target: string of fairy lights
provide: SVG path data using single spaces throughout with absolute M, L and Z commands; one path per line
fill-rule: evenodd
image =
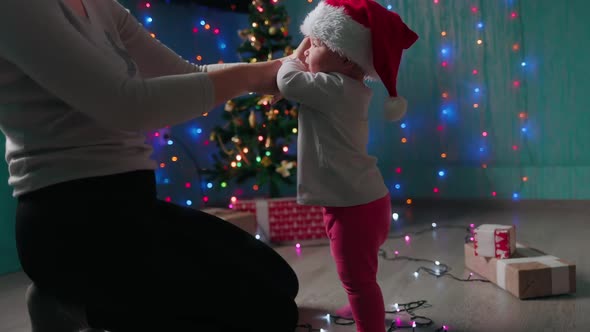
M 517 117 L 509 120 L 517 120 L 518 133 L 514 134 L 512 146 L 494 146 L 490 144 L 494 137 L 492 114 L 495 110 L 491 106 L 487 87 L 491 87 L 488 60 L 490 55 L 486 38 L 489 34 L 489 29 L 484 21 L 486 8 L 490 6 L 498 7 L 498 3 L 492 3 L 481 0 L 468 7 L 469 15 L 462 15 L 461 20 L 469 21 L 476 33 L 472 44 L 476 52 L 475 61 L 471 63 L 467 61 L 461 61 L 453 54 L 454 46 L 463 35 L 469 34 L 468 30 L 454 31 L 452 26 L 457 23 L 452 21 L 454 15 L 449 15 L 445 5 L 446 0 L 432 0 L 433 13 L 438 16 L 438 26 L 440 38 L 436 60 L 439 64 L 436 79 L 440 94 L 439 122 L 436 126 L 440 159 L 439 169 L 433 175 L 432 197 L 438 197 L 445 189 L 446 181 L 441 181 L 450 174 L 448 168 L 456 163 L 458 157 L 451 147 L 451 143 L 458 144 L 450 137 L 448 127 L 457 120 L 457 116 L 476 112 L 479 117 L 479 125 L 472 128 L 479 128 L 479 146 L 475 152 L 479 157 L 483 184 L 478 190 L 489 193 L 484 196 L 494 198 L 499 197 L 517 200 L 521 198 L 525 184 L 530 181 L 522 162 L 526 159 L 531 162 L 533 156 L 528 144 L 529 123 L 526 76 L 528 64 L 525 60 L 524 32 L 521 11 L 521 2 L 516 0 L 505 0 L 506 19 L 517 33 L 505 39 L 509 42 L 505 45 L 514 54 L 509 58 L 510 67 L 514 73 L 512 81 L 508 82 L 519 100 L 514 105 Z M 508 192 L 502 187 L 500 193 L 491 173 L 491 169 L 505 169 L 506 166 L 516 168 L 519 174 L 512 191 Z M 408 138 L 411 134 L 412 118 L 408 117 L 400 125 L 400 144 L 412 144 Z M 473 89 L 466 93 L 453 81 L 465 66 L 470 66 L 467 77 L 463 81 Z M 511 164 L 496 162 L 498 152 L 505 156 L 514 156 Z M 394 0 L 387 0 L 384 5 L 390 10 L 394 10 Z M 402 190 L 402 185 L 398 182 L 391 187 L 394 192 Z M 395 167 L 396 179 L 401 178 L 402 167 Z M 409 206 L 414 201 L 409 196 L 405 201 Z M 455 2 L 454 6 L 465 6 L 465 4 Z
M 158 168 L 156 172 L 159 187 L 173 187 L 163 199 L 168 202 L 174 202 L 182 205 L 199 207 L 208 203 L 209 198 L 206 192 L 212 186 L 202 182 L 200 161 L 194 152 L 201 148 L 206 148 L 211 143 L 207 138 L 203 139 L 204 129 L 197 123 L 191 122 L 186 129 L 190 138 L 197 142 L 183 142 L 180 136 L 172 133 L 174 128 L 166 127 L 151 133 L 149 137 L 156 151 L 161 151 L 163 147 L 168 153 L 159 153 Z M 217 38 L 218 59 L 205 59 L 203 54 L 198 52 L 192 56 L 188 57 L 189 61 L 197 64 L 214 63 L 224 63 L 223 55 L 228 46 L 225 34 L 221 27 L 204 17 L 200 17 L 187 24 L 187 40 L 193 42 L 196 37 L 206 34 Z M 140 0 L 138 1 L 128 1 L 135 4 L 136 15 L 141 24 L 148 30 L 153 38 L 159 39 L 154 27 L 158 26 L 158 9 L 174 4 L 168 0 Z M 193 171 L 178 176 L 184 167 L 178 166 L 188 161 Z M 186 179 L 178 183 L 172 179 L 180 177 Z M 180 199 L 173 196 L 185 197 Z M 202 116 L 208 117 L 208 113 Z M 194 38 L 190 38 L 191 34 Z
M 466 19 L 470 21 L 476 31 L 477 38 L 473 42 L 473 46 L 480 50 L 474 63 L 462 64 L 471 67 L 468 82 L 474 87 L 470 96 L 473 100 L 468 110 L 480 112 L 480 122 L 478 127 L 481 139 L 480 154 L 480 165 L 490 197 L 497 197 L 505 193 L 496 191 L 490 173 L 490 167 L 493 163 L 492 147 L 496 151 L 503 151 L 503 147 L 493 147 L 489 144 L 494 133 L 490 117 L 491 109 L 486 89 L 489 85 L 487 41 L 486 1 L 481 0 L 469 8 L 470 14 Z M 515 109 L 514 119 L 518 124 L 519 135 L 513 135 L 517 139 L 510 148 L 516 153 L 515 158 L 518 162 L 519 178 L 510 196 L 514 200 L 520 199 L 525 185 L 529 180 L 522 163 L 532 158 L 528 143 L 529 121 L 526 72 L 528 64 L 525 59 L 526 54 L 520 0 L 510 0 L 506 6 L 508 11 L 506 17 L 519 33 L 513 37 L 505 39 L 510 43 L 506 46 L 513 52 L 513 58 L 519 61 L 512 66 L 518 69 L 510 85 L 521 101 Z M 213 189 L 213 184 L 203 182 L 200 176 L 201 166 L 193 151 L 201 146 L 209 146 L 209 139 L 203 129 L 192 124 L 188 130 L 198 145 L 182 142 L 181 138 L 172 134 L 171 128 L 164 128 L 152 134 L 154 144 L 174 150 L 169 160 L 159 160 L 159 171 L 165 184 L 173 184 L 165 174 L 176 170 L 172 165 L 187 161 L 193 165 L 197 173 L 190 175 L 191 179 L 196 178 L 196 182 L 188 180 L 173 194 L 183 198 L 166 196 L 165 201 L 175 201 L 187 206 L 200 206 L 209 202 L 208 190 Z M 444 193 L 441 181 L 448 175 L 449 160 L 455 157 L 449 155 L 450 136 L 448 135 L 446 118 L 452 112 L 459 112 L 450 105 L 459 105 L 460 94 L 451 92 L 453 87 L 448 85 L 448 78 L 456 73 L 450 69 L 458 64 L 452 60 L 451 44 L 460 32 L 451 30 L 442 13 L 446 0 L 431 0 L 440 16 L 440 50 L 436 59 L 439 63 L 438 83 L 440 91 L 439 122 L 435 129 L 439 136 L 439 147 L 437 152 L 440 156 L 441 167 L 434 173 L 432 193 L 435 197 Z M 439 261 L 402 255 L 397 251 L 389 251 L 382 249 L 379 254 L 381 260 L 391 262 L 406 261 L 420 264 L 412 274 L 416 277 L 425 274 L 437 278 L 447 277 L 459 282 L 490 282 L 487 280 L 475 278 L 470 274 L 465 278 L 452 274 L 449 266 Z M 425 300 L 394 304 L 393 309 L 385 312 L 396 317 L 389 328 L 388 332 L 406 329 L 414 331 L 434 326 L 433 320 L 416 312 L 432 306 Z M 465 241 L 473 241 L 472 234 L 474 226 L 438 225 L 434 222 L 430 227 L 415 232 L 392 235 L 389 239 L 409 241 L 415 237 L 440 229 L 459 229 L 466 230 Z M 150 31 L 157 19 L 155 9 L 160 4 L 169 4 L 169 0 L 154 1 L 141 1 L 140 10 L 142 22 Z M 203 18 L 196 21 L 190 33 L 194 34 L 209 33 L 215 36 L 223 36 L 223 29 Z M 412 143 L 408 140 L 411 118 L 410 112 L 408 118 L 400 123 L 401 133 L 400 144 Z M 355 321 L 334 315 L 326 315 L 327 319 L 336 325 L 353 325 Z M 221 58 L 214 61 L 207 61 L 202 54 L 195 54 L 190 60 L 200 63 L 223 62 Z M 309 324 L 301 324 L 298 328 L 311 332 L 327 332 L 328 330 L 314 328 Z M 380 1 L 388 10 L 394 10 L 395 0 Z M 302 5 L 309 5 L 311 10 L 318 0 L 301 0 Z M 447 324 L 436 326 L 434 331 L 446 331 L 450 329 Z M 221 50 L 232 47 L 221 40 L 216 46 Z M 402 191 L 401 183 L 394 183 L 392 189 Z M 402 171 L 401 167 L 395 167 L 396 176 L 401 176 Z M 231 189 L 231 183 L 224 183 L 220 187 Z M 413 204 L 413 199 L 409 197 L 405 200 L 408 205 Z M 231 203 L 235 202 L 239 197 L 231 195 Z M 151 32 L 153 38 L 157 38 L 156 32 Z M 199 197 L 193 192 L 197 188 Z M 302 244 L 298 243 L 296 247 L 300 249 Z
M 440 261 L 401 255 L 398 250 L 388 251 L 380 248 L 379 257 L 384 261 L 394 262 L 399 261 L 406 261 L 420 264 L 412 274 L 417 279 L 422 273 L 437 278 L 447 277 L 458 282 L 468 282 L 491 283 L 486 279 L 476 278 L 473 273 L 469 273 L 467 277 L 463 278 L 451 273 L 452 270 L 450 266 Z M 436 324 L 432 319 L 426 316 L 417 314 L 416 311 L 433 307 L 425 300 L 420 300 L 407 303 L 395 303 L 391 306 L 392 310 L 386 310 L 386 314 L 391 315 L 395 315 L 387 331 L 391 332 L 410 329 L 414 332 L 426 328 L 431 327 Z M 388 237 L 391 240 L 402 240 L 408 243 L 415 237 L 444 229 L 453 230 L 461 230 L 465 232 L 464 242 L 472 242 L 475 226 L 474 224 L 466 225 L 439 225 L 434 222 L 429 227 L 410 232 L 395 234 Z M 328 314 L 324 317 L 328 322 L 337 325 L 355 325 L 354 319 L 347 317 L 343 317 L 336 315 Z M 299 328 L 309 332 L 329 332 L 329 330 L 323 329 L 316 329 L 310 324 L 300 324 Z M 452 329 L 446 324 L 441 324 L 433 330 L 437 332 L 449 331 Z M 393 213 L 393 218 L 396 222 L 400 216 Z M 301 247 L 299 243 L 296 247 L 299 251 Z
M 514 42 L 512 49 L 516 54 L 521 69 L 519 72 L 519 81 L 521 83 L 517 86 L 521 88 L 519 91 L 522 101 L 520 106 L 522 108 L 516 111 L 519 123 L 520 141 L 521 150 L 526 151 L 527 162 L 535 164 L 534 163 L 532 150 L 529 145 L 529 138 L 528 134 L 530 125 L 529 126 L 528 103 L 528 82 L 526 72 L 526 70 L 529 65 L 526 60 L 526 49 L 524 33 L 524 24 L 522 16 L 522 1 L 516 1 L 516 9 L 510 13 L 510 17 L 519 27 L 519 34 L 517 37 L 520 42 Z M 514 200 L 519 198 L 525 184 L 529 179 L 529 177 L 524 170 L 524 167 L 519 167 L 520 173 L 520 185 L 517 191 L 513 195 Z M 522 153 L 519 156 L 519 162 L 522 164 L 524 157 Z
M 488 90 L 490 76 L 488 62 L 489 53 L 486 38 L 490 33 L 488 24 L 484 20 L 488 4 L 484 0 L 480 0 L 468 8 L 470 12 L 465 18 L 476 32 L 473 47 L 477 48 L 477 55 L 472 63 L 459 61 L 453 51 L 453 46 L 462 31 L 455 31 L 450 27 L 449 14 L 445 12 L 445 0 L 432 0 L 433 12 L 439 16 L 439 50 L 435 59 L 439 64 L 439 72 L 436 76 L 440 95 L 439 122 L 434 129 L 438 134 L 438 148 L 434 148 L 432 152 L 438 153 L 440 162 L 439 166 L 432 178 L 432 197 L 443 197 L 450 188 L 446 186 L 445 178 L 449 177 L 449 171 L 457 159 L 449 147 L 453 143 L 448 131 L 448 120 L 450 115 L 460 112 L 479 112 L 479 128 L 480 145 L 478 149 L 483 190 L 492 198 L 510 198 L 514 200 L 521 199 L 525 184 L 531 179 L 526 173 L 525 163 L 533 158 L 528 142 L 528 134 L 530 130 L 527 95 L 527 69 L 529 65 L 525 60 L 525 50 L 522 18 L 520 14 L 521 2 L 516 0 L 506 0 L 506 18 L 517 33 L 508 38 L 506 47 L 510 49 L 513 55 L 510 59 L 514 79 L 509 83 L 520 102 L 514 108 L 516 125 L 518 132 L 510 149 L 514 154 L 513 163 L 509 165 L 499 163 L 495 158 L 499 153 L 503 155 L 509 151 L 506 147 L 489 145 L 495 136 L 491 116 L 492 112 Z M 190 158 L 186 158 L 186 149 L 176 144 L 180 138 L 174 139 L 165 139 L 165 132 L 171 133 L 172 128 L 165 128 L 153 134 L 155 144 L 171 150 L 171 156 L 166 155 L 167 160 L 160 160 L 158 171 L 163 179 L 161 183 L 173 188 L 168 191 L 170 195 L 166 200 L 189 206 L 200 207 L 209 203 L 210 199 L 208 191 L 215 189 L 230 192 L 237 186 L 232 183 L 221 183 L 218 188 L 213 183 L 205 182 L 195 183 L 193 175 L 188 175 L 188 182 L 170 181 L 168 175 L 177 172 L 178 164 L 186 161 L 191 162 Z M 495 170 L 509 166 L 518 170 L 518 178 L 511 192 L 506 192 L 506 188 L 497 188 L 493 179 Z M 196 35 L 206 33 L 221 37 L 217 45 L 220 50 L 228 48 L 227 42 L 222 41 L 223 29 L 204 18 L 195 20 L 191 33 Z M 151 29 L 156 23 L 156 8 L 161 4 L 169 4 L 165 0 L 140 1 L 140 17 L 147 28 Z M 197 142 L 184 143 L 192 154 L 195 149 L 207 148 L 210 144 L 207 133 L 197 125 L 191 124 L 189 130 L 190 138 Z M 470 75 L 464 79 L 474 89 L 467 95 L 462 95 L 455 86 L 449 86 L 452 77 L 458 73 L 457 66 L 468 66 Z M 400 124 L 400 144 L 412 144 L 409 138 L 414 120 L 411 113 Z M 404 175 L 401 167 L 394 167 L 395 178 L 390 187 L 393 192 L 407 192 L 399 181 Z M 223 62 L 222 55 L 217 59 L 204 60 L 202 54 L 196 54 L 190 59 L 198 63 Z M 396 0 L 378 1 L 388 9 L 395 10 Z M 317 4 L 318 0 L 301 0 L 302 5 L 312 8 Z M 408 205 L 413 204 L 415 199 L 408 196 L 405 201 Z M 247 188 L 237 188 L 236 192 L 245 193 Z M 183 150 L 181 155 L 175 152 L 179 148 Z M 240 197 L 232 193 L 232 198 L 239 199 Z M 152 37 L 157 38 L 156 34 L 152 31 Z M 429 194 L 421 193 L 423 197 Z M 190 181 L 193 185 L 187 186 Z

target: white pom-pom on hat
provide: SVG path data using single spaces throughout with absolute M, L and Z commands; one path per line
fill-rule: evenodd
M 407 110 L 407 100 L 403 97 L 390 97 L 385 101 L 384 110 L 384 118 L 389 121 L 397 121 L 401 119 L 405 114 Z

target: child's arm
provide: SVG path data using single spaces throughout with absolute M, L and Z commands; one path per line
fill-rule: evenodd
M 286 99 L 304 104 L 318 110 L 330 109 L 341 102 L 343 95 L 343 81 L 339 76 L 331 74 L 321 73 L 311 73 L 307 71 L 305 65 L 298 60 L 285 60 L 277 75 L 277 84 L 282 96 Z

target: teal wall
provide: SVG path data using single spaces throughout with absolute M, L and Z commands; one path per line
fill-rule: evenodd
M 391 5 L 422 38 L 407 52 L 399 75 L 398 89 L 409 101 L 409 112 L 404 121 L 406 128 L 402 129 L 399 124 L 380 122 L 380 106 L 386 91 L 379 85 L 374 85 L 376 93 L 371 111 L 372 136 L 369 150 L 380 158 L 380 166 L 393 195 L 399 198 L 491 198 L 494 190 L 499 198 L 512 198 L 515 193 L 522 199 L 590 199 L 590 148 L 582 148 L 590 139 L 586 124 L 590 123 L 590 69 L 585 58 L 590 52 L 590 20 L 580 14 L 590 11 L 590 2 L 579 0 L 558 1 L 540 0 L 513 0 L 487 1 L 441 0 L 437 5 L 431 0 L 379 0 L 384 6 Z M 295 28 L 314 5 L 302 0 L 287 0 Z M 442 109 L 447 107 L 441 97 L 443 90 L 449 93 L 449 115 L 441 116 Z M 521 111 L 527 111 L 528 120 L 524 122 L 518 118 Z M 522 82 L 518 89 L 511 86 L 514 79 Z M 517 53 L 511 48 L 514 43 L 521 45 Z M 441 53 L 443 46 L 449 49 L 445 58 Z M 442 60 L 448 60 L 448 68 L 441 67 Z M 400 142 L 403 136 L 409 139 L 405 145 Z M 437 176 L 440 169 L 446 173 L 444 177 Z M 477 27 L 479 21 L 484 23 L 482 30 Z M 477 38 L 483 41 L 482 47 L 477 45 Z M 471 74 L 474 68 L 478 68 L 478 75 Z M 476 87 L 481 89 L 479 95 L 473 92 Z M 436 128 L 440 125 L 445 127 L 440 133 Z M 447 153 L 447 159 L 441 159 L 441 153 Z M 517 13 L 516 19 L 511 18 L 512 11 Z M 483 139 L 482 131 L 490 134 Z M 474 103 L 480 104 L 478 109 L 473 108 Z M 472 5 L 479 10 L 471 12 Z M 399 166 L 402 174 L 395 173 Z M 448 35 L 441 37 L 443 29 Z M 520 65 L 526 60 L 526 68 Z
M 15 201 L 12 197 L 12 189 L 7 185 L 8 177 L 6 163 L 2 162 L 0 165 L 0 275 L 4 273 L 17 271 L 20 267 L 17 259 L 14 235 L 15 205 Z M 4 157 L 5 151 L 5 138 L 0 133 L 0 156 Z

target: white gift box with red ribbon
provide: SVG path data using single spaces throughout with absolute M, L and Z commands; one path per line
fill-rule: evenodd
M 502 259 L 510 258 L 514 253 L 516 249 L 516 238 L 515 227 L 512 225 L 484 224 L 474 229 L 474 243 L 475 255 L 479 256 Z
M 270 242 L 277 243 L 291 243 L 303 241 L 318 240 L 325 240 L 327 237 L 323 221 L 323 212 L 322 207 L 302 205 L 297 204 L 295 196 L 286 198 L 263 199 L 243 200 L 239 200 L 232 205 L 235 210 L 251 212 L 255 214 L 258 225 Z

